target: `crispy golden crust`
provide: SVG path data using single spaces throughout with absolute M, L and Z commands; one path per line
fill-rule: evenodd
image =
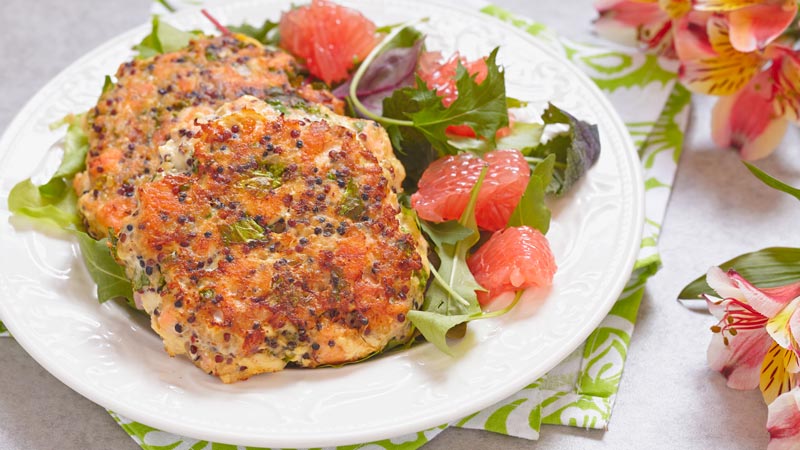
M 96 106 L 87 114 L 87 133 L 90 145 L 86 171 L 75 176 L 74 187 L 79 197 L 79 206 L 91 234 L 99 238 L 107 235 L 109 227 L 117 232 L 121 224 L 135 209 L 134 192 L 142 178 L 150 178 L 160 164 L 157 147 L 167 141 L 171 135 L 185 129 L 196 117 L 213 112 L 218 106 L 246 94 L 262 98 L 301 98 L 308 102 L 324 104 L 339 112 L 343 109 L 343 103 L 324 90 L 316 90 L 304 83 L 294 59 L 283 51 L 267 49 L 229 36 L 193 40 L 187 49 L 144 60 L 135 60 L 121 65 L 116 74 L 117 84 L 101 96 Z
M 389 138 L 375 123 L 336 116 L 325 108 L 282 114 L 263 102 L 246 97 L 220 110 L 220 117 L 199 121 L 191 136 L 166 144 L 167 160 L 180 159 L 188 164 L 177 164 L 137 189 L 139 208 L 119 234 L 117 250 L 136 286 L 145 309 L 152 315 L 152 327 L 164 338 L 166 349 L 172 355 L 187 354 L 199 367 L 229 383 L 260 373 L 281 370 L 287 363 L 307 367 L 355 361 L 385 347 L 391 341 L 406 341 L 411 328 L 406 313 L 420 304 L 427 274 L 424 257 L 425 245 L 414 223 L 401 214 L 394 187 L 398 184 L 394 156 L 384 156 Z

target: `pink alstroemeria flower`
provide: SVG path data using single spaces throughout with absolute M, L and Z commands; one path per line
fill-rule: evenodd
M 715 266 L 707 272 L 706 280 L 709 285 L 720 297 L 706 296 L 709 311 L 720 320 L 713 328 L 714 335 L 708 349 L 709 366 L 725 375 L 729 387 L 737 389 L 751 389 L 759 387 L 767 403 L 797 386 L 799 368 L 798 359 L 800 348 L 794 336 L 800 336 L 800 282 L 784 286 L 758 289 L 733 270 L 726 272 Z
M 736 148 L 744 160 L 753 160 L 768 156 L 779 144 L 791 119 L 800 122 L 800 53 L 780 42 L 775 42 L 765 49 L 752 52 L 743 52 L 735 48 L 731 40 L 731 27 L 729 19 L 723 16 L 715 15 L 708 17 L 705 33 L 699 23 L 690 21 L 694 12 L 676 24 L 676 49 L 682 63 L 679 74 L 684 84 L 690 89 L 699 93 L 722 96 L 714 109 L 712 119 L 712 135 L 717 146 Z
M 796 388 L 781 395 L 769 405 L 767 428 L 770 435 L 770 442 L 768 446 L 768 450 L 795 450 L 800 448 L 800 388 Z
M 638 45 L 661 55 L 674 58 L 675 52 L 673 41 L 673 19 L 681 17 L 691 9 L 691 0 L 595 0 L 595 6 L 600 16 L 595 23 L 597 33 L 608 39 L 630 45 Z
M 792 22 L 797 14 L 798 8 L 797 0 L 694 0 L 694 6 L 696 10 L 718 13 L 727 13 L 730 26 L 730 39 L 734 48 L 741 52 L 751 52 L 765 48 L 782 34 Z

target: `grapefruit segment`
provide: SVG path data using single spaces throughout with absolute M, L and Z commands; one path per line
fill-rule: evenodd
M 483 158 L 467 153 L 445 157 L 433 162 L 424 172 L 418 184 L 418 191 L 411 196 L 411 204 L 421 218 L 433 222 L 443 222 L 460 218 L 469 200 L 470 192 L 477 180 L 484 165 L 488 164 L 489 168 L 478 195 L 475 213 L 478 227 L 485 230 L 494 231 L 504 228 L 526 188 L 530 177 L 530 169 L 522 154 L 516 150 L 496 150 L 486 154 Z
M 478 300 L 483 306 L 499 294 L 534 287 L 546 287 L 551 285 L 557 266 L 546 237 L 538 230 L 525 226 L 513 227 L 497 232 L 472 255 L 468 259 L 468 265 L 477 282 L 489 292 L 478 292 Z
M 279 25 L 280 46 L 299 58 L 304 59 L 310 73 L 328 84 L 342 81 L 348 78 L 350 69 L 365 58 L 380 40 L 374 23 L 365 17 L 359 12 L 325 0 L 312 0 L 311 4 L 290 10 L 282 15 Z

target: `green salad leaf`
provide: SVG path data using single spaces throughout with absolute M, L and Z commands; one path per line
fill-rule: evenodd
M 84 114 L 67 117 L 57 125 L 68 124 L 63 146 L 64 151 L 60 165 L 47 183 L 37 187 L 30 179 L 23 180 L 13 187 L 8 198 L 8 209 L 16 216 L 21 216 L 40 224 L 69 231 L 78 238 L 82 256 L 91 276 L 97 285 L 97 293 L 100 303 L 112 298 L 123 297 L 133 306 L 133 297 L 131 284 L 126 277 L 123 269 L 116 261 L 107 244 L 107 240 L 96 241 L 83 231 L 83 223 L 77 207 L 77 196 L 71 185 L 74 176 L 85 168 L 85 161 L 89 145 L 83 126 Z
M 132 48 L 138 52 L 135 57 L 138 59 L 145 59 L 153 57 L 157 55 L 173 52 L 187 47 L 191 39 L 195 37 L 195 33 L 186 32 L 172 26 L 165 22 L 161 22 L 158 15 L 152 16 L 152 28 L 151 33 L 144 38 L 140 43 Z
M 537 229 L 544 234 L 548 233 L 551 217 L 551 213 L 545 202 L 546 190 L 550 183 L 552 178 L 555 161 L 555 155 L 550 154 L 540 163 L 536 165 L 531 174 L 529 182 L 523 195 L 509 219 L 508 227 L 523 226 L 529 226 Z
M 82 221 L 77 209 L 77 197 L 72 189 L 64 189 L 60 197 L 49 197 L 41 194 L 40 188 L 33 184 L 30 179 L 26 179 L 14 186 L 11 191 L 8 198 L 8 208 L 14 215 L 26 217 L 34 221 L 46 225 L 69 229 L 79 229 L 82 225 Z
M 407 153 L 416 153 L 417 150 L 406 145 L 409 140 L 396 137 L 401 127 L 411 126 L 423 136 L 440 155 L 455 154 L 464 149 L 463 145 L 458 147 L 453 145 L 446 131 L 449 126 L 466 125 L 473 129 L 477 137 L 494 144 L 496 132 L 501 128 L 508 125 L 508 117 L 504 73 L 496 61 L 498 47 L 486 58 L 487 76 L 480 84 L 459 62 L 456 72 L 456 86 L 459 96 L 446 108 L 434 89 L 429 89 L 423 80 L 417 77 L 415 87 L 408 87 L 396 90 L 391 96 L 384 99 L 384 118 L 397 119 L 388 121 L 376 118 L 388 126 L 387 130 L 393 142 L 400 144 L 399 151 Z M 413 138 L 410 142 L 417 142 L 419 138 Z M 410 123 L 397 123 L 404 120 Z
M 104 79 L 104 83 L 102 88 L 102 92 L 103 94 L 107 92 L 113 88 L 115 84 L 114 80 L 108 75 L 106 75 Z
M 85 115 L 81 114 L 70 118 L 60 123 L 69 123 L 63 144 L 64 150 L 61 163 L 49 181 L 41 186 L 37 186 L 29 179 L 24 180 L 13 187 L 9 195 L 8 202 L 9 210 L 16 215 L 26 216 L 31 219 L 61 228 L 80 229 L 82 225 L 82 221 L 78 213 L 76 195 L 69 185 L 74 175 L 81 171 L 85 168 L 85 160 L 88 149 L 88 139 L 83 130 L 82 123 Z
M 7 332 L 7 329 L 1 321 L 0 323 L 0 333 L 4 333 Z
M 479 191 L 489 167 L 484 167 L 479 178 L 471 192 L 469 202 L 458 222 L 449 222 L 438 226 L 422 222 L 422 229 L 431 239 L 441 262 L 438 269 L 430 267 L 434 280 L 427 290 L 421 310 L 409 310 L 408 317 L 427 340 L 433 343 L 443 352 L 452 354 L 446 342 L 446 334 L 456 326 L 469 320 L 472 316 L 481 315 L 481 309 L 475 292 L 484 290 L 477 282 L 467 266 L 468 251 L 479 241 L 480 237 L 475 218 L 475 208 Z
M 133 292 L 132 285 L 126 276 L 123 268 L 115 260 L 109 247 L 107 238 L 97 241 L 84 232 L 74 232 L 73 234 L 77 237 L 83 259 L 91 277 L 97 286 L 97 296 L 100 303 L 116 298 L 124 298 L 133 306 Z
M 386 129 L 389 136 L 397 158 L 402 162 L 406 172 L 406 177 L 403 182 L 404 191 L 411 193 L 416 192 L 418 182 L 426 168 L 440 156 L 421 131 L 413 127 L 393 125 L 386 125 Z M 403 108 L 410 108 L 417 111 L 422 108 L 413 98 L 402 102 L 397 100 L 394 95 L 383 100 L 383 114 L 390 117 L 402 116 L 404 112 Z
M 543 114 L 542 119 L 546 125 L 562 124 L 568 127 L 567 131 L 553 137 L 546 142 L 535 147 L 519 149 L 532 162 L 532 166 L 552 154 L 556 157 L 553 176 L 547 191 L 560 195 L 566 193 L 598 160 L 600 152 L 600 141 L 597 126 L 577 119 L 554 105 L 550 104 Z
M 231 32 L 246 35 L 265 45 L 276 46 L 278 45 L 280 38 L 278 31 L 279 23 L 268 20 L 266 20 L 262 25 L 257 27 L 245 22 L 241 25 L 237 26 L 229 25 L 227 27 Z
M 511 126 L 511 133 L 497 140 L 497 148 L 512 149 L 518 149 L 522 151 L 525 149 L 531 149 L 536 147 L 540 144 L 544 129 L 544 125 L 538 123 L 518 122 L 514 122 Z

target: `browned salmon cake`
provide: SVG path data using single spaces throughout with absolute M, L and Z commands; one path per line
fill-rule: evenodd
M 323 104 L 340 113 L 344 105 L 327 90 L 317 89 L 306 83 L 294 58 L 281 50 L 266 48 L 252 41 L 231 36 L 199 37 L 184 50 L 122 64 L 116 73 L 117 83 L 101 95 L 96 106 L 88 112 L 86 122 L 89 145 L 85 171 L 75 176 L 74 187 L 79 197 L 79 207 L 91 235 L 98 238 L 108 235 L 108 229 L 118 231 L 122 222 L 135 210 L 134 191 L 141 180 L 152 176 L 160 163 L 157 148 L 175 133 L 184 133 L 195 117 L 212 112 L 223 103 L 248 95 L 284 103 L 298 101 Z
M 393 343 L 408 341 L 412 329 L 407 312 L 421 304 L 428 273 L 425 242 L 411 213 L 401 210 L 396 193 L 405 175 L 391 148 L 386 132 L 374 122 L 340 116 L 324 107 L 290 108 L 270 105 L 252 97 L 243 97 L 209 117 L 198 119 L 192 129 L 160 148 L 164 169 L 136 189 L 137 211 L 124 223 L 116 242 L 116 252 L 134 283 L 137 300 L 151 316 L 153 329 L 162 337 L 169 355 L 186 354 L 197 366 L 227 383 L 283 369 L 287 364 L 310 367 L 358 360 Z

